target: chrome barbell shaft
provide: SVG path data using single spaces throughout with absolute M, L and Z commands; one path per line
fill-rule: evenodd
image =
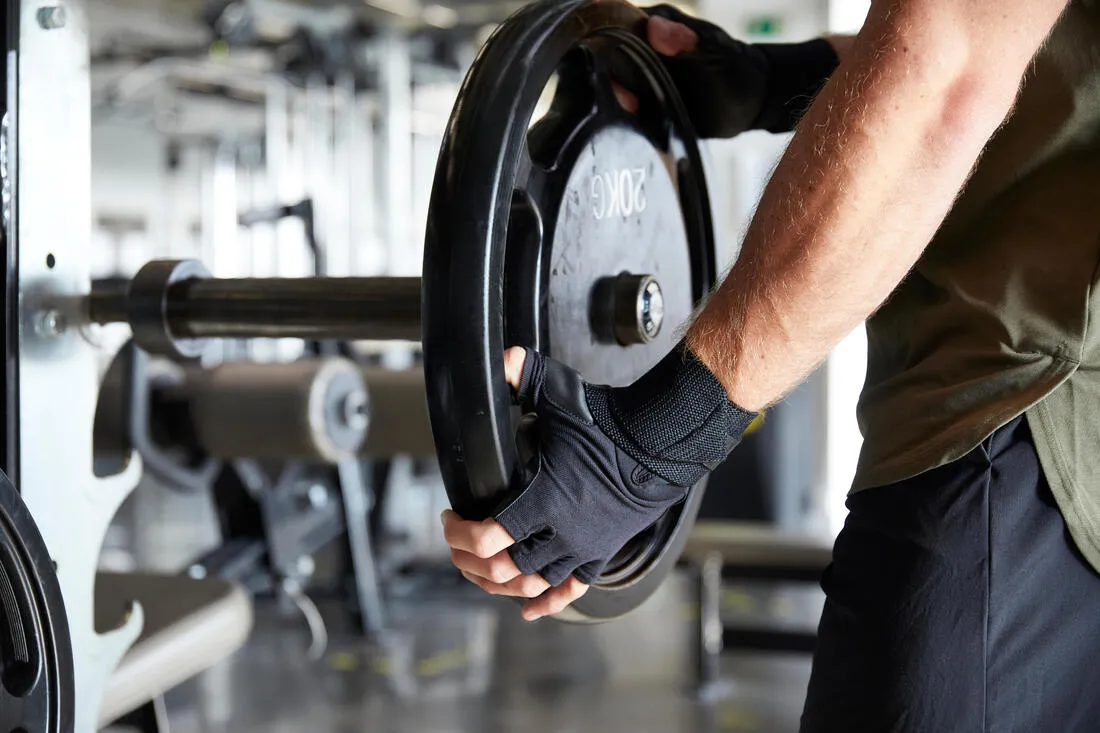
M 166 320 L 175 338 L 297 338 L 323 340 L 397 339 L 420 341 L 420 277 L 385 277 L 341 278 L 307 277 L 303 278 L 279 278 L 191 279 L 172 284 L 166 291 Z M 91 321 L 102 324 L 128 321 L 125 283 L 115 283 L 108 287 L 97 288 L 88 299 L 88 314 Z

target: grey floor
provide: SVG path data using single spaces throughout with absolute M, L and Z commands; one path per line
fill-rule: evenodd
M 398 606 L 389 632 L 381 644 L 369 644 L 346 632 L 335 631 L 323 659 L 312 663 L 306 657 L 309 638 L 300 619 L 264 604 L 258 606 L 256 626 L 249 644 L 225 663 L 167 696 L 173 733 L 255 732 L 516 733 L 681 733 L 711 731 L 795 732 L 810 665 L 806 655 L 728 653 L 723 660 L 723 680 L 702 697 L 692 684 L 690 645 L 693 611 L 683 580 L 674 580 L 645 607 L 624 620 L 595 627 L 569 626 L 550 621 L 525 624 L 512 604 L 487 602 L 479 595 L 459 591 L 416 602 L 415 596 Z M 801 624 L 815 612 L 816 596 L 796 591 L 770 593 L 739 589 L 726 591 L 728 611 Z
M 570 626 L 551 621 L 523 623 L 513 602 L 492 600 L 450 572 L 441 577 L 417 575 L 390 588 L 389 631 L 372 644 L 348 631 L 346 615 L 336 606 L 322 604 L 331 634 L 326 653 L 316 662 L 307 658 L 310 636 L 300 613 L 258 601 L 255 627 L 247 645 L 221 664 L 166 695 L 172 733 L 698 733 L 719 731 L 795 733 L 810 669 L 808 655 L 730 652 L 723 656 L 721 682 L 701 696 L 694 684 L 692 645 L 697 608 L 685 578 L 673 576 L 647 604 L 622 620 L 596 626 Z M 216 540 L 207 500 L 147 488 L 123 511 L 118 536 L 109 542 L 101 561 L 122 570 L 135 566 L 169 573 Z M 777 588 L 766 585 L 727 587 L 722 596 L 724 617 L 744 625 L 812 629 L 824 600 L 819 589 L 808 585 Z M 426 515 L 425 537 L 438 535 L 438 507 L 430 509 L 427 492 L 421 506 L 403 509 L 411 516 Z

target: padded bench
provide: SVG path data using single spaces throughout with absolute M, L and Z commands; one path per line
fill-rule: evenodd
M 689 538 L 682 555 L 685 560 L 701 564 L 710 556 L 720 556 L 726 576 L 740 578 L 773 577 L 780 580 L 816 580 L 831 561 L 832 540 L 828 538 L 781 531 L 762 523 L 705 520 L 697 522 Z
M 718 679 L 721 653 L 728 647 L 775 651 L 812 651 L 817 636 L 812 632 L 747 629 L 725 625 L 721 617 L 721 593 L 723 580 L 764 580 L 818 582 L 832 558 L 832 540 L 826 537 L 784 532 L 766 524 L 706 520 L 697 523 L 686 545 L 681 559 L 693 569 L 697 585 L 699 620 L 697 635 L 697 684 L 702 690 Z
M 130 600 L 138 600 L 144 608 L 145 620 L 143 632 L 123 658 L 108 684 L 100 713 L 100 727 L 104 726 L 124 715 L 155 701 L 166 691 L 226 658 L 242 646 L 248 637 L 253 623 L 252 600 L 243 589 L 218 578 L 193 579 L 185 576 L 101 573 L 97 577 L 95 607 L 97 628 L 107 628 L 117 622 Z

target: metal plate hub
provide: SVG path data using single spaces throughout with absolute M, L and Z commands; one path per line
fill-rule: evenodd
M 689 318 L 694 304 L 688 238 L 669 156 L 662 156 L 645 137 L 627 126 L 614 125 L 595 132 L 581 151 L 569 177 L 552 243 L 547 306 L 549 341 L 555 357 L 575 367 L 591 382 L 618 385 L 628 384 L 651 367 L 672 348 L 678 338 L 677 327 Z

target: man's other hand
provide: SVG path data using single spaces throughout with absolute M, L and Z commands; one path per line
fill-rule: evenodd
M 647 39 L 651 47 L 658 53 L 667 57 L 674 57 L 682 53 L 694 52 L 698 43 L 698 35 L 687 26 L 659 16 L 650 16 L 647 26 Z M 612 82 L 613 88 L 616 97 L 623 108 L 633 113 L 637 111 L 638 104 L 636 96 L 617 82 Z
M 571 575 L 559 587 L 553 587 L 538 574 L 523 575 L 507 551 L 516 542 L 496 520 L 473 521 L 463 520 L 455 511 L 447 510 L 442 517 L 444 536 L 451 549 L 452 561 L 466 579 L 491 594 L 531 599 L 523 605 L 522 616 L 529 621 L 559 613 L 584 594 L 590 587 Z M 512 389 L 518 389 L 526 356 L 525 348 L 510 348 L 505 353 L 505 378 Z

